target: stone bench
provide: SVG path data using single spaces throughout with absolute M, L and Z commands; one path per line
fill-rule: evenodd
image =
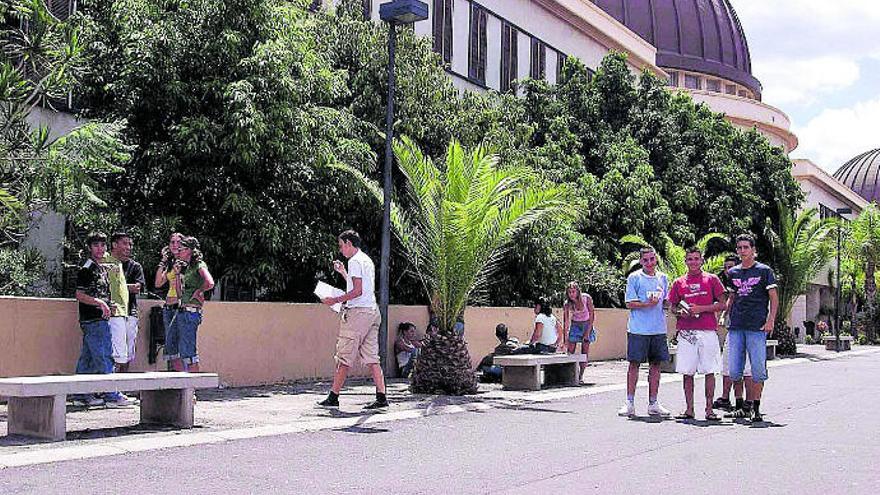
M 8 433 L 58 441 L 64 440 L 66 436 L 66 400 L 68 395 L 101 393 L 123 391 L 140 391 L 140 422 L 144 424 L 167 424 L 182 428 L 192 428 L 194 409 L 194 389 L 219 387 L 219 375 L 211 373 L 158 372 L 145 373 L 94 374 L 0 378 L 0 396 L 6 397 L 8 402 Z
M 839 337 L 840 341 L 840 349 L 837 348 L 837 341 L 835 335 L 823 335 L 823 341 L 827 350 L 832 350 L 847 351 L 851 350 L 854 339 L 854 337 L 847 335 L 846 336 L 842 335 Z
M 504 390 L 540 390 L 542 386 L 541 372 L 543 368 L 543 386 L 549 386 L 561 385 L 566 386 L 578 386 L 580 372 L 579 363 L 586 362 L 586 356 L 582 354 L 558 354 L 529 354 L 494 357 L 494 364 L 502 367 L 502 382 Z
M 666 373 L 675 373 L 676 357 L 677 347 L 670 344 L 669 349 L 670 360 L 662 363 L 661 366 L 661 372 Z M 772 360 L 776 358 L 776 348 L 778 344 L 777 340 L 768 339 L 766 343 L 767 349 L 766 360 Z

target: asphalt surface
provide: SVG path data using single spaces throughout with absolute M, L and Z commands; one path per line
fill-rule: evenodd
M 876 420 L 880 402 L 880 353 L 772 368 L 762 407 L 767 422 L 760 424 L 657 421 L 645 417 L 645 389 L 640 387 L 637 398 L 638 419 L 617 418 L 616 412 L 622 401 L 621 391 L 535 405 L 506 407 L 330 431 L 313 432 L 0 470 L 0 493 L 129 494 L 176 493 L 453 493 L 635 493 L 726 494 L 730 493 L 873 494 L 880 492 L 880 469 L 876 468 L 880 445 L 880 423 Z M 661 401 L 675 412 L 683 407 L 680 383 L 661 387 Z M 703 409 L 698 393 L 697 411 Z

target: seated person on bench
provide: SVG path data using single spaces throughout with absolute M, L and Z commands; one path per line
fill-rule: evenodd
M 508 337 L 508 329 L 505 324 L 501 323 L 496 326 L 495 334 L 499 341 L 493 352 L 485 356 L 479 364 L 477 370 L 482 372 L 482 381 L 489 383 L 500 383 L 502 376 L 502 367 L 494 364 L 494 357 L 500 355 L 508 355 L 529 353 L 531 350 L 529 346 L 521 345 L 517 339 Z
M 562 330 L 562 325 L 552 313 L 552 306 L 544 299 L 540 299 L 535 303 L 534 310 L 536 314 L 534 331 L 529 343 L 535 354 L 551 354 L 556 352 L 564 347 L 564 333 Z

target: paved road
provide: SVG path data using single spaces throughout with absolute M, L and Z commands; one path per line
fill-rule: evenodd
M 0 474 L 0 493 L 237 493 L 535 493 L 674 493 L 678 494 L 781 493 L 812 494 L 879 493 L 880 471 L 876 467 L 880 446 L 880 382 L 880 353 L 773 368 L 764 406 L 768 423 L 761 427 L 726 422 L 720 425 L 618 418 L 615 413 L 622 399 L 619 391 L 551 403 L 441 416 L 332 431 L 306 433 L 3 470 Z M 669 408 L 681 408 L 680 384 L 666 384 L 660 395 Z M 639 389 L 639 410 L 644 414 L 644 389 Z

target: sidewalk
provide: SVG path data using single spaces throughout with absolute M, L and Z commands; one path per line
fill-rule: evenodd
M 334 428 L 364 430 L 376 424 L 431 415 L 504 408 L 517 408 L 536 403 L 620 390 L 624 388 L 627 363 L 623 360 L 590 363 L 585 374 L 585 383 L 579 387 L 556 388 L 533 392 L 502 391 L 499 384 L 481 384 L 477 395 L 465 397 L 415 395 L 408 392 L 408 383 L 396 379 L 388 383 L 388 396 L 392 406 L 382 414 L 361 411 L 362 407 L 374 399 L 374 387 L 368 382 L 352 382 L 342 391 L 340 410 L 317 408 L 315 403 L 325 397 L 329 389 L 329 381 L 287 384 L 259 387 L 199 391 L 195 412 L 195 429 L 185 430 L 137 425 L 139 418 L 138 406 L 115 409 L 67 410 L 67 442 L 48 443 L 21 437 L 6 437 L 6 405 L 0 405 L 0 468 L 12 466 L 180 446 Z M 771 367 L 799 362 L 834 358 L 834 352 L 827 351 L 821 346 L 799 346 L 799 359 L 784 358 L 769 362 Z M 663 382 L 680 381 L 679 375 L 664 374 Z M 859 353 L 858 347 L 849 353 L 840 353 L 842 357 Z M 865 348 L 862 352 L 880 352 L 879 348 Z

